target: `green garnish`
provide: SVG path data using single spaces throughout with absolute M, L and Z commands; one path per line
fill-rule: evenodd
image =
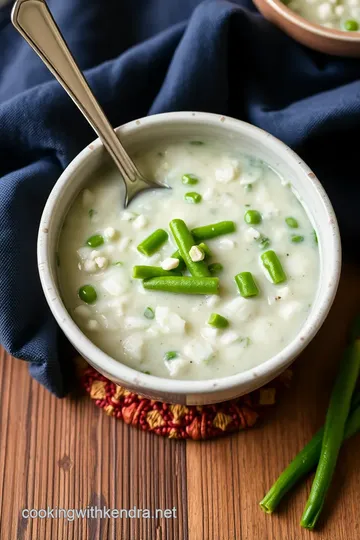
M 95 214 L 97 213 L 96 210 L 92 209 L 89 209 L 88 213 L 91 220 L 94 215 Z
M 291 217 L 287 217 L 285 220 L 286 224 L 291 228 L 298 228 L 298 222 L 295 218 Z
M 190 141 L 189 144 L 195 146 L 200 146 L 206 144 L 202 141 L 198 140 L 192 140 L 194 141 Z
M 261 223 L 262 219 L 261 214 L 256 210 L 249 210 L 245 213 L 244 218 L 245 222 L 252 225 Z
M 265 249 L 269 247 L 270 243 L 271 243 L 269 238 L 267 237 L 261 237 L 259 241 L 259 245 L 260 249 Z
M 146 370 L 147 371 L 142 371 L 143 374 L 151 375 L 151 372 Z
M 212 313 L 209 318 L 207 324 L 215 328 L 225 328 L 229 325 L 229 321 L 224 317 L 221 315 L 216 313 Z
M 117 261 L 113 263 L 113 266 L 123 266 L 124 263 L 121 261 Z
M 169 361 L 174 359 L 177 358 L 178 355 L 177 352 L 173 351 L 169 351 L 164 354 L 164 359 L 165 361 Z
M 304 241 L 304 236 L 298 235 L 292 235 L 291 238 L 291 242 L 296 243 L 300 243 Z
M 315 243 L 318 245 L 318 239 L 317 234 L 315 230 L 313 230 L 313 235 Z
M 184 197 L 185 201 L 193 204 L 197 204 L 201 202 L 202 198 L 202 197 L 199 193 L 195 192 L 187 192 Z
M 153 309 L 150 307 L 146 307 L 146 309 L 144 311 L 144 316 L 148 319 L 153 319 L 155 318 L 155 314 Z
M 245 191 L 248 192 L 252 191 L 253 187 L 252 184 L 246 184 L 244 187 Z
M 208 268 L 209 270 L 212 275 L 216 275 L 220 273 L 223 269 L 223 265 L 220 263 L 213 263 L 208 266 Z
M 196 185 L 199 181 L 198 177 L 196 175 L 189 173 L 182 175 L 182 183 L 185 185 Z
M 345 30 L 350 31 L 355 31 L 359 30 L 359 25 L 357 21 L 355 20 L 350 20 L 352 19 L 345 21 L 344 26 Z
M 84 302 L 88 304 L 93 304 L 97 299 L 97 294 L 95 288 L 91 285 L 83 285 L 78 291 L 79 298 Z
M 86 244 L 91 247 L 94 248 L 98 247 L 104 243 L 104 239 L 102 235 L 98 234 L 92 236 L 87 239 Z

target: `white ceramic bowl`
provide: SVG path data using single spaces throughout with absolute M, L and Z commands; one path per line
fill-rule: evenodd
M 339 232 L 334 211 L 324 190 L 314 174 L 292 150 L 271 135 L 244 122 L 215 114 L 188 112 L 176 112 L 151 116 L 131 122 L 117 129 L 123 143 L 130 153 L 137 147 L 146 145 L 146 141 L 158 138 L 185 137 L 216 137 L 232 145 L 237 144 L 243 151 L 262 159 L 291 181 L 305 207 L 318 235 L 320 254 L 320 278 L 316 297 L 307 320 L 295 338 L 282 351 L 259 366 L 241 373 L 223 378 L 193 381 L 165 379 L 141 373 L 115 360 L 102 351 L 85 336 L 68 313 L 61 299 L 57 280 L 56 259 L 57 243 L 64 218 L 74 199 L 86 184 L 88 176 L 109 159 L 99 139 L 88 146 L 73 160 L 60 177 L 52 191 L 46 204 L 41 221 L 38 240 L 38 264 L 42 286 L 51 311 L 65 335 L 84 358 L 96 369 L 113 381 L 148 397 L 174 403 L 195 404 L 213 403 L 231 399 L 258 388 L 277 376 L 288 367 L 313 338 L 326 318 L 336 293 L 341 267 L 341 248 Z

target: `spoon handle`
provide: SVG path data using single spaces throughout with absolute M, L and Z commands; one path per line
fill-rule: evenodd
M 146 183 L 125 150 L 99 104 L 93 94 L 86 80 L 74 59 L 45 1 L 41 0 L 17 0 L 12 11 L 12 22 L 14 26 L 40 57 L 81 111 L 96 132 L 118 167 L 123 177 L 126 187 L 125 207 L 139 189 L 139 183 Z

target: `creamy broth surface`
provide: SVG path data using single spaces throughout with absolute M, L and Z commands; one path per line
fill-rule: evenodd
M 160 144 L 135 158 L 145 174 L 171 186 L 171 190 L 151 190 L 140 195 L 124 211 L 122 204 L 121 180 L 114 171 L 91 179 L 68 212 L 60 238 L 58 252 L 58 273 L 63 300 L 69 312 L 82 331 L 100 348 L 115 359 L 136 369 L 157 376 L 194 380 L 228 376 L 259 365 L 282 350 L 297 334 L 307 317 L 316 293 L 319 271 L 319 257 L 316 235 L 303 207 L 294 194 L 287 178 L 282 178 L 264 162 L 242 154 L 241 149 L 227 149 L 210 141 L 184 141 Z M 134 265 L 159 266 L 177 250 L 168 225 L 175 218 L 183 219 L 189 229 L 226 220 L 235 222 L 236 231 L 204 241 L 213 254 L 205 264 L 221 263 L 223 270 L 216 275 L 220 281 L 220 295 L 193 295 L 145 290 L 141 279 L 131 278 Z M 138 252 L 137 246 L 157 228 L 168 231 L 168 241 L 150 258 Z M 278 285 L 273 284 L 261 260 L 261 254 L 272 249 L 279 258 L 287 279 Z M 245 299 L 241 296 L 234 277 L 241 272 L 251 272 L 259 290 L 258 296 Z M 87 305 L 79 296 L 79 288 L 90 284 L 97 293 L 96 301 Z M 207 322 L 212 312 L 227 318 L 228 327 L 221 329 L 212 328 Z M 251 209 L 261 214 L 261 223 L 247 224 L 243 216 Z M 97 247 L 87 246 L 87 239 L 99 234 L 105 241 Z M 199 180 L 195 185 L 183 185 L 182 176 L 191 173 Z M 184 200 L 187 192 L 195 192 L 202 196 L 198 204 Z M 292 229 L 285 220 L 292 217 L 299 226 Z

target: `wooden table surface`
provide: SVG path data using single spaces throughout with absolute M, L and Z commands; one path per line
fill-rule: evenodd
M 0 539 L 5 540 L 187 540 L 300 540 L 304 539 L 353 540 L 360 538 L 360 513 L 359 509 L 360 469 L 359 435 L 348 442 L 341 453 L 333 484 L 316 534 L 300 529 L 299 522 L 310 486 L 310 478 L 289 496 L 278 513 L 272 516 L 266 515 L 259 509 L 258 502 L 281 470 L 322 424 L 337 364 L 343 348 L 349 322 L 360 308 L 360 269 L 346 266 L 335 304 L 327 321 L 317 337 L 296 363 L 292 386 L 262 424 L 257 428 L 222 439 L 200 443 L 170 440 L 139 431 L 107 416 L 93 404 L 88 397 L 57 400 L 30 378 L 25 364 L 2 352 L 0 364 Z M 105 519 L 93 518 L 68 521 L 61 519 L 24 519 L 21 509 L 42 508 L 86 508 L 87 504 L 119 509 L 144 508 L 176 508 L 176 518 L 146 519 Z

